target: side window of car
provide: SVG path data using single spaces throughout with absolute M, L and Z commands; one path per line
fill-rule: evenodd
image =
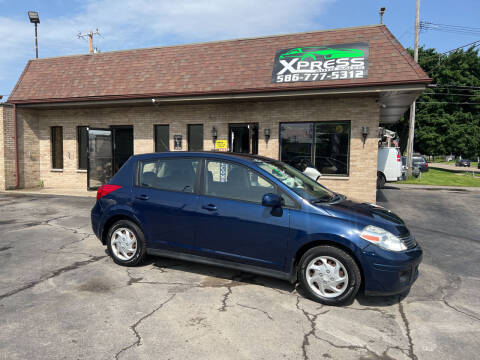
M 293 209 L 298 208 L 298 206 L 296 202 L 289 196 L 282 192 L 281 191 L 280 195 L 283 201 L 283 205 L 287 208 L 291 208 Z
M 197 159 L 181 158 L 172 158 L 168 159 L 153 159 L 139 162 L 139 168 L 138 185 L 142 187 L 163 190 L 193 193 L 194 189 L 196 174 L 198 170 L 199 160 Z
M 264 194 L 275 192 L 275 187 L 267 180 L 253 171 L 242 165 L 216 160 L 207 160 L 206 167 L 205 191 L 207 195 L 257 203 L 261 205 L 262 199 Z

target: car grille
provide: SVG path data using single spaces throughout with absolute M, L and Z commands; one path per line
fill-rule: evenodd
M 417 245 L 417 243 L 414 236 L 410 234 L 406 235 L 399 238 L 407 247 L 407 249 L 412 249 L 416 247 Z

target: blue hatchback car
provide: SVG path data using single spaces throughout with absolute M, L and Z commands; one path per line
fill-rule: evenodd
M 116 264 L 127 266 L 139 265 L 150 254 L 222 266 L 299 283 L 309 297 L 323 304 L 336 305 L 351 301 L 360 289 L 369 294 L 394 294 L 408 291 L 418 275 L 418 267 L 422 257 L 422 250 L 402 220 L 392 212 L 372 204 L 354 202 L 339 194 L 332 192 L 287 164 L 264 157 L 218 152 L 172 152 L 132 156 L 109 182 L 98 189 L 96 203 L 91 212 L 92 227 L 96 235 L 107 248 Z

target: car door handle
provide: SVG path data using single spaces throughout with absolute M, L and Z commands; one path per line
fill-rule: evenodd
M 204 205 L 203 204 L 202 209 L 204 209 L 208 211 L 216 211 L 217 209 L 217 207 L 213 204 L 207 204 L 209 205 Z
M 148 196 L 144 194 L 138 196 L 136 196 L 136 199 L 140 200 L 144 200 L 144 201 L 149 199 L 149 196 Z

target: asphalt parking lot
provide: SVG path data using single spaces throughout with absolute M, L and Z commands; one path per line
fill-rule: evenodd
M 300 296 L 293 286 L 285 282 L 213 267 L 159 258 L 149 258 L 146 265 L 136 268 L 123 268 L 113 263 L 90 229 L 89 211 L 95 199 L 85 198 L 0 194 L 0 359 L 340 359 L 479 359 L 480 333 L 480 196 L 480 192 L 440 191 L 389 188 L 379 193 L 379 203 L 402 216 L 425 249 L 419 278 L 407 297 L 360 297 L 350 306 L 339 308 L 323 306 Z

